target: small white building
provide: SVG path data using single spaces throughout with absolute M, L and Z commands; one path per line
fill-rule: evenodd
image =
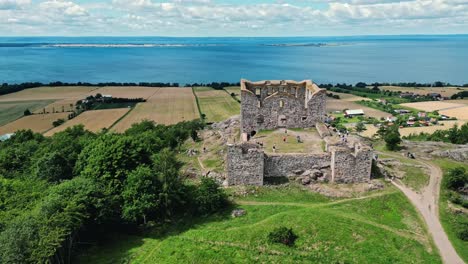
M 344 113 L 345 117 L 362 116 L 365 114 L 363 110 L 361 109 L 357 109 L 353 110 L 345 110 Z
M 0 142 L 10 139 L 14 134 L 15 133 L 8 133 L 10 134 L 5 134 L 0 136 Z

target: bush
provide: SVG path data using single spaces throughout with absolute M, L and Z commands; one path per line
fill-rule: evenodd
M 27 108 L 24 112 L 24 116 L 28 116 L 32 114 L 30 110 L 28 109 Z
M 65 120 L 63 119 L 58 119 L 51 124 L 55 127 L 57 127 L 63 124 L 64 122 L 65 124 Z
M 289 246 L 293 246 L 295 242 L 295 241 L 298 237 L 293 231 L 291 228 L 287 228 L 283 226 L 284 227 L 280 227 L 276 228 L 268 234 L 268 240 L 272 243 L 280 243 Z
M 392 151 L 397 150 L 399 145 L 401 142 L 400 134 L 399 134 L 398 130 L 393 129 L 389 131 L 388 131 L 384 137 L 384 142 L 385 140 L 387 149 Z
M 456 191 L 468 184 L 468 174 L 464 168 L 462 167 L 458 167 L 449 171 L 449 172 L 445 177 L 445 181 L 444 181 L 446 188 Z
M 227 203 L 227 196 L 214 179 L 204 177 L 195 192 L 194 199 L 196 204 L 197 212 L 202 215 L 211 213 L 215 212 L 224 207 Z

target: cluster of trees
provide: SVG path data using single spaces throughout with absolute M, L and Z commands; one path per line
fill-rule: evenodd
M 78 100 L 76 103 L 76 108 L 78 112 L 93 109 L 94 109 L 99 106 L 97 105 L 104 104 L 118 104 L 131 103 L 132 105 L 138 103 L 142 102 L 146 102 L 146 100 L 142 98 L 132 98 L 104 97 L 102 94 L 98 93 L 95 96 L 91 95 L 85 98 L 85 100 Z
M 463 91 L 461 92 L 460 92 L 451 96 L 451 99 L 455 100 L 456 99 L 461 99 L 468 98 L 468 91 Z
M 389 150 L 394 151 L 399 149 L 400 147 L 400 143 L 402 142 L 400 133 L 399 132 L 399 127 L 398 125 L 395 125 L 391 126 L 380 126 L 379 130 L 377 131 L 377 135 L 378 135 L 385 141 L 386 147 Z
M 239 82 L 235 83 L 225 82 L 213 82 L 211 83 L 200 83 L 186 84 L 185 87 L 210 87 L 216 90 L 221 90 L 227 87 L 237 86 L 241 86 Z
M 442 180 L 447 193 L 447 197 L 452 203 L 460 205 L 464 207 L 464 208 L 468 208 L 468 202 L 465 198 L 468 194 L 468 172 L 465 168 L 461 167 L 457 167 L 452 169 L 447 173 L 444 176 Z M 458 221 L 456 220 L 452 222 L 457 236 L 464 241 L 468 241 L 468 222 L 465 220 Z
M 124 230 L 136 230 L 148 223 L 155 224 L 213 213 L 227 205 L 226 195 L 212 179 L 202 179 L 200 183 L 187 182 L 179 172 L 182 164 L 175 155 L 182 143 L 190 137 L 197 139 L 197 131 L 204 126 L 200 121 L 184 122 L 171 126 L 156 125 L 151 122 L 144 121 L 133 126 L 122 134 L 105 133 L 95 134 L 85 130 L 80 126 L 73 127 L 47 138 L 29 131 L 19 131 L 10 139 L 0 143 L 0 263 L 69 263 L 80 245 L 98 241 L 110 232 L 120 232 Z
M 455 125 L 451 128 L 447 130 L 437 130 L 431 134 L 427 133 L 413 134 L 409 136 L 405 137 L 405 139 L 413 140 L 430 141 L 438 141 L 450 143 L 455 144 L 468 144 L 468 124 L 464 124 L 461 126 Z

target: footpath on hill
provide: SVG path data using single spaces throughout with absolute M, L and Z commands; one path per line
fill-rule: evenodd
M 427 167 L 430 172 L 430 179 L 429 184 L 417 192 L 405 186 L 400 182 L 392 179 L 392 183 L 405 194 L 405 195 L 417 209 L 422 216 L 428 227 L 429 232 L 432 236 L 436 246 L 438 249 L 444 263 L 449 264 L 464 264 L 464 262 L 457 253 L 449 240 L 440 222 L 439 215 L 438 204 L 441 184 L 441 180 L 443 175 L 441 168 L 429 162 L 417 160 L 416 161 L 420 164 Z M 397 158 L 401 158 L 401 156 L 396 154 L 391 154 L 386 152 L 381 154 L 383 154 Z

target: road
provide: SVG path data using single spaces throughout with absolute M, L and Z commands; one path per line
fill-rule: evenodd
M 427 167 L 430 172 L 430 179 L 429 183 L 426 187 L 422 188 L 420 192 L 416 192 L 397 181 L 391 181 L 395 186 L 402 191 L 421 214 L 428 227 L 428 231 L 432 236 L 436 246 L 438 249 L 444 263 L 449 264 L 461 264 L 465 263 L 456 252 L 448 238 L 440 222 L 439 216 L 438 205 L 441 181 L 443 174 L 441 168 L 429 162 L 417 160 L 418 163 Z M 400 158 L 403 156 L 387 153 L 382 153 L 382 154 L 395 157 L 396 158 Z

